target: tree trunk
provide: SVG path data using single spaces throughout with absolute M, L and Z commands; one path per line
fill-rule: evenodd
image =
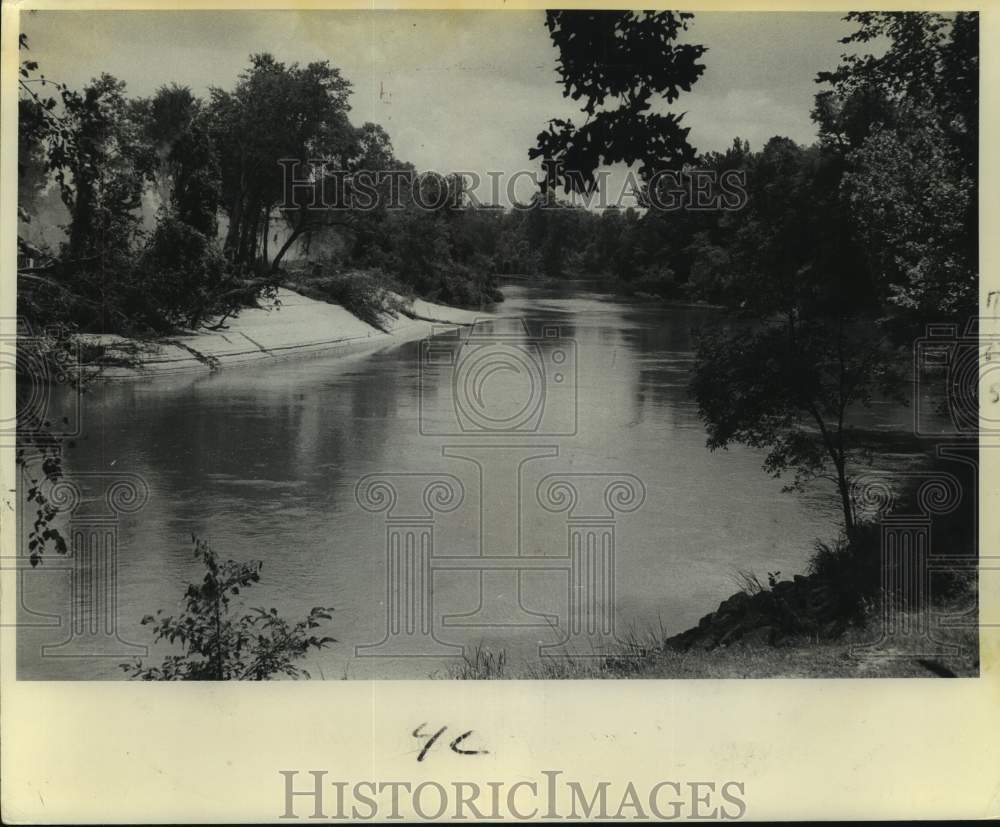
M 249 242 L 251 229 L 256 217 L 256 213 L 258 208 L 256 200 L 252 199 L 245 209 L 245 215 L 242 225 L 237 248 L 237 260 L 247 265 L 252 267 L 253 263 L 253 257 Z
M 271 205 L 267 206 L 265 215 L 263 229 L 263 240 L 262 259 L 265 264 L 266 265 L 269 260 L 269 235 L 270 221 Z
M 849 481 L 846 475 L 845 464 L 843 459 L 835 462 L 837 473 L 837 482 L 838 488 L 841 498 L 846 536 L 850 539 L 852 536 L 855 528 Z
M 248 262 L 253 268 L 256 273 L 259 261 L 258 256 L 258 230 L 260 223 L 260 207 L 256 203 L 251 220 L 248 222 L 246 236 L 244 244 L 244 253 Z
M 229 218 L 229 223 L 224 244 L 224 251 L 232 258 L 235 254 L 241 229 L 242 219 L 242 194 L 235 198 Z
M 271 273 L 277 272 L 281 261 L 288 250 L 292 245 L 302 234 L 304 227 L 300 225 L 294 228 L 287 239 L 279 249 L 275 256 L 270 268 Z

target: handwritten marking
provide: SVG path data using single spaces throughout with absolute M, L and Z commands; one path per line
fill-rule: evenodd
M 427 738 L 417 758 L 417 762 L 422 762 L 435 743 L 446 730 L 448 726 L 443 726 L 430 736 L 423 730 L 426 725 L 426 721 L 417 726 L 411 735 L 416 738 Z M 458 736 L 450 742 L 449 747 L 455 754 L 466 755 L 488 754 L 488 750 L 482 749 L 466 749 L 459 746 L 473 734 L 474 730 L 468 730 Z

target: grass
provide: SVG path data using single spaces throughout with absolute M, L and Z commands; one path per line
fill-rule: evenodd
M 492 651 L 478 645 L 449 671 L 447 677 L 465 680 L 523 679 L 543 680 L 642 679 L 865 678 L 909 678 L 974 677 L 979 674 L 978 630 L 974 628 L 939 628 L 933 633 L 937 642 L 959 646 L 959 654 L 946 655 L 929 651 L 917 641 L 887 642 L 869 649 L 864 647 L 878 638 L 878 622 L 873 617 L 865 627 L 852 627 L 837 641 L 825 641 L 804 637 L 781 646 L 737 644 L 709 650 L 676 651 L 663 645 L 667 636 L 663 630 L 651 630 L 641 635 L 632 630 L 625 634 L 614 654 L 602 656 L 541 657 L 515 667 L 510 663 L 504 650 Z
M 447 677 L 459 680 L 493 680 L 507 678 L 507 653 L 503 650 L 496 653 L 480 645 L 475 646 L 470 653 L 463 652 L 462 661 L 449 667 Z
M 763 584 L 756 573 L 748 569 L 738 569 L 730 577 L 737 591 L 750 595 L 761 593 L 768 590 L 768 586 Z

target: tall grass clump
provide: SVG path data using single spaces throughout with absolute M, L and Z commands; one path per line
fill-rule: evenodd
M 850 535 L 841 535 L 836 541 L 829 543 L 817 539 L 809 565 L 809 571 L 822 595 L 825 606 L 830 615 L 846 621 L 862 620 L 866 607 L 883 598 L 881 591 L 881 525 L 874 523 L 857 524 Z

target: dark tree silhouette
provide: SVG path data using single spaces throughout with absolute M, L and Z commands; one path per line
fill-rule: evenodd
M 529 153 L 531 159 L 541 157 L 547 173 L 546 191 L 561 185 L 565 192 L 592 192 L 596 186 L 595 172 L 601 164 L 638 163 L 640 175 L 647 179 L 660 169 L 675 168 L 694 159 L 694 149 L 687 141 L 689 129 L 681 126 L 682 115 L 651 111 L 658 98 L 672 104 L 683 91 L 689 91 L 705 68 L 697 62 L 707 47 L 676 42 L 693 14 L 676 12 L 548 11 L 545 22 L 559 54 L 557 68 L 565 96 L 584 103 L 585 123 L 579 127 L 569 120 L 552 119 Z

